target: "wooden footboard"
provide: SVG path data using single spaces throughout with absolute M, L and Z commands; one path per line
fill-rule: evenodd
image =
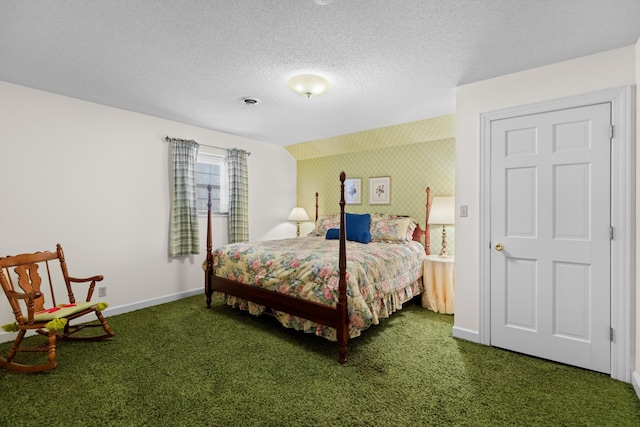
M 338 301 L 335 307 L 303 300 L 279 293 L 255 287 L 231 280 L 215 276 L 213 267 L 210 188 L 209 193 L 207 227 L 207 246 L 205 278 L 206 307 L 210 308 L 212 293 L 217 291 L 263 305 L 272 309 L 284 312 L 310 320 L 336 329 L 339 354 L 339 363 L 346 363 L 347 343 L 349 338 L 346 288 L 346 244 L 344 182 L 347 174 L 340 172 L 340 210 L 339 259 L 339 294 Z M 316 194 L 316 207 L 317 205 L 317 192 Z

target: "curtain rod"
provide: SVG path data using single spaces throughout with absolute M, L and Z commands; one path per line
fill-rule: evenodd
M 211 148 L 219 149 L 223 150 L 227 150 L 230 148 L 220 147 L 199 143 L 198 143 L 199 145 Z M 166 142 L 171 141 L 169 140 L 173 139 L 167 136 L 166 135 L 165 140 Z M 249 157 L 251 154 L 252 153 L 245 150 L 242 150 L 246 152 Z

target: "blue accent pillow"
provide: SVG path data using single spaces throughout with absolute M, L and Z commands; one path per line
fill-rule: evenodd
M 361 232 L 357 240 L 354 240 L 365 244 L 366 244 L 370 242 L 372 237 L 371 238 L 371 233 L 368 231 L 364 231 L 362 232 Z M 340 230 L 337 228 L 327 229 L 326 238 L 328 240 L 335 239 L 335 240 L 339 239 L 339 234 Z
M 370 214 L 352 214 L 346 213 L 346 239 L 350 241 L 354 241 L 366 244 L 371 241 L 371 234 L 369 229 L 370 223 Z M 339 239 L 340 228 L 331 228 L 327 230 L 326 239 Z
M 339 239 L 339 228 L 330 228 L 329 230 L 328 228 L 326 235 L 326 239 Z
M 346 213 L 346 240 L 355 241 L 366 244 L 371 241 L 370 226 L 370 214 L 354 214 Z

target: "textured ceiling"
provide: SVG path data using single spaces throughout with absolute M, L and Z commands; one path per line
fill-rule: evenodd
M 338 0 L 323 6 L 311 0 L 113 0 L 89 1 L 34 0 L 0 0 L 0 80 L 285 146 L 449 114 L 455 112 L 455 86 L 633 44 L 640 38 L 640 0 Z M 286 80 L 298 73 L 319 73 L 331 81 L 329 93 L 309 100 L 290 91 Z M 248 96 L 262 101 L 252 108 L 241 102 Z

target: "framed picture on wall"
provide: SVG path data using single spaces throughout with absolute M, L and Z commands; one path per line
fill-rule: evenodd
M 391 189 L 390 187 L 391 177 L 387 176 L 385 177 L 373 177 L 369 178 L 369 189 L 370 187 L 369 203 L 372 205 L 377 205 L 390 204 L 390 193 Z
M 346 204 L 361 204 L 362 202 L 361 178 L 351 178 L 345 180 L 345 200 Z

